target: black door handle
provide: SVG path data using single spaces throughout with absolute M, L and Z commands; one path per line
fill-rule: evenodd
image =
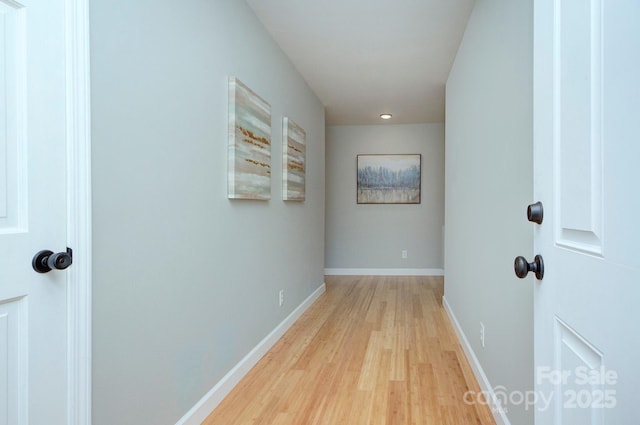
M 35 271 L 39 273 L 46 273 L 54 269 L 63 270 L 69 267 L 73 262 L 71 249 L 68 247 L 66 252 L 53 253 L 53 251 L 45 250 L 40 251 L 33 257 L 32 266 Z
M 543 205 L 540 201 L 529 205 L 527 209 L 527 217 L 528 221 L 533 222 L 538 224 L 542 224 L 543 220 Z
M 516 257 L 514 262 L 514 266 L 515 274 L 520 278 L 525 278 L 529 272 L 534 272 L 537 279 L 542 281 L 544 274 L 544 263 L 541 255 L 536 255 L 533 262 L 529 263 L 524 257 L 520 256 Z

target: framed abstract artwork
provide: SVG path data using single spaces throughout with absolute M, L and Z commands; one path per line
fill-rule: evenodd
M 296 201 L 305 201 L 305 176 L 306 134 L 304 129 L 298 125 L 288 117 L 283 117 L 283 200 Z
M 268 200 L 271 196 L 271 106 L 248 87 L 235 77 L 229 77 L 229 131 L 228 154 L 228 199 L 245 199 Z
M 357 155 L 357 204 L 419 204 L 421 200 L 421 154 L 373 154 L 371 155 Z

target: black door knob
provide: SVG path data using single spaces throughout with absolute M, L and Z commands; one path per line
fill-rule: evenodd
M 541 202 L 537 202 L 529 205 L 527 209 L 527 215 L 528 221 L 533 222 L 538 224 L 542 224 L 543 220 L 543 205 Z
M 534 272 L 537 279 L 542 281 L 544 274 L 544 263 L 542 258 L 540 255 L 536 255 L 533 262 L 529 263 L 524 257 L 520 256 L 516 257 L 514 262 L 514 266 L 515 274 L 520 278 L 525 278 L 529 272 Z
M 72 250 L 68 247 L 66 252 L 53 253 L 51 250 L 44 250 L 40 251 L 33 257 L 32 266 L 35 271 L 39 273 L 46 273 L 54 269 L 62 270 L 68 268 L 72 263 Z

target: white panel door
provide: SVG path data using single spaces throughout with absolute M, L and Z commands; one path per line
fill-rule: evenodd
M 0 425 L 63 424 L 67 423 L 67 371 L 66 272 L 55 270 L 45 274 L 36 273 L 32 267 L 32 258 L 37 251 L 48 249 L 58 252 L 66 250 L 67 199 L 66 194 L 66 156 L 65 7 L 64 0 L 0 0 Z
M 640 424 L 640 224 L 640 0 L 534 0 L 534 196 L 545 206 L 542 224 L 533 224 L 535 249 L 544 259 L 545 273 L 542 280 L 529 277 L 535 284 L 535 378 L 538 401 L 536 408 L 536 425 Z

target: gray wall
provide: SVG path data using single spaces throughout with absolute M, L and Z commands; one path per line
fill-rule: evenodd
M 438 268 L 443 268 L 442 228 L 444 221 L 444 124 L 432 124 L 356 126 L 340 126 L 326 127 L 326 240 L 325 263 L 327 268 Z M 422 153 L 422 183 L 421 204 L 403 205 L 365 205 L 356 203 L 356 154 L 399 154 Z M 408 250 L 408 259 L 401 259 L 401 250 Z
M 447 83 L 446 164 L 445 295 L 492 386 L 505 386 L 508 392 L 533 389 L 533 302 L 531 281 L 523 281 L 516 278 L 513 271 L 513 260 L 518 254 L 532 258 L 532 224 L 526 221 L 526 207 L 532 200 L 532 1 L 478 0 L 473 11 Z M 507 408 L 511 424 L 524 425 L 533 424 L 533 410 L 525 411 L 524 405 L 512 405 Z M 480 322 L 484 322 L 486 347 L 482 349 L 479 338 Z
M 323 282 L 324 228 L 324 108 L 242 0 L 192 0 L 179 2 L 164 0 L 121 2 L 94 0 L 91 5 L 94 268 L 93 420 L 94 425 L 173 424 Z M 268 201 L 231 201 L 227 199 L 228 76 L 235 75 L 272 104 L 272 199 Z M 307 199 L 303 204 L 281 201 L 281 119 L 286 113 L 307 132 Z M 285 306 L 278 307 L 278 290 L 285 289 Z

